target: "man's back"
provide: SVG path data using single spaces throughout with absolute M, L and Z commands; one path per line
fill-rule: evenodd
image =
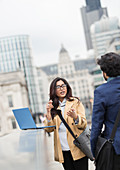
M 118 113 L 120 108 L 120 55 L 116 53 L 112 52 L 110 52 L 103 55 L 98 59 L 97 58 L 97 63 L 100 67 L 101 70 L 103 74 L 104 79 L 108 82 L 100 86 L 95 90 L 94 97 L 93 112 L 92 119 L 91 140 L 91 149 L 93 153 L 93 156 L 95 156 L 95 152 L 97 140 L 102 130 L 104 124 L 104 130 L 103 135 L 104 133 L 104 138 L 109 139 L 111 135 L 114 124 Z M 108 169 L 111 169 L 111 165 L 114 170 L 120 170 L 120 121 L 116 131 L 113 143 L 113 147 L 114 147 L 111 160 L 110 164 L 109 161 L 105 155 L 105 158 L 103 154 L 105 154 L 109 156 L 110 153 L 107 152 L 111 150 L 109 150 L 102 148 L 102 151 L 106 151 L 100 153 L 101 157 L 101 159 L 98 158 L 100 162 L 100 164 L 96 162 L 96 169 L 107 169 L 106 166 L 110 165 Z
M 93 112 L 92 125 L 93 123 L 91 137 L 92 142 L 93 150 L 95 149 L 93 145 L 96 145 L 96 139 L 97 137 L 100 133 L 100 129 L 101 131 L 103 123 L 105 124 L 104 137 L 108 139 L 110 137 L 115 120 L 117 115 L 120 108 L 120 77 L 117 77 L 98 87 L 95 91 L 95 98 L 96 100 L 94 101 Z M 114 139 L 114 144 L 115 152 L 118 154 L 120 154 L 120 122 Z

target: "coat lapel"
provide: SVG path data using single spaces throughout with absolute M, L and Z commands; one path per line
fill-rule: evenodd
M 66 121 L 67 123 L 68 116 L 67 115 L 67 111 L 71 109 L 73 107 L 74 103 L 70 101 L 67 100 L 66 103 L 64 113 L 64 118 Z M 61 119 L 59 117 L 58 115 L 58 129 L 61 123 Z M 61 110 L 59 105 L 57 109 Z
M 64 118 L 67 122 L 68 115 L 67 117 L 67 111 L 68 111 L 72 108 L 73 104 L 74 103 L 67 100 L 66 103 L 65 109 L 64 112 Z
M 58 120 L 57 123 L 58 121 L 58 130 L 61 123 L 61 118 L 60 120 L 59 116 L 57 116 Z M 57 109 L 61 110 L 60 106 L 59 105 Z

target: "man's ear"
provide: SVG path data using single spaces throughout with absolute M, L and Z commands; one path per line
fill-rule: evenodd
M 103 74 L 105 78 L 107 74 L 104 72 L 103 73 Z
M 103 76 L 106 81 L 108 81 L 106 80 L 110 77 L 108 76 L 106 76 L 108 75 L 104 72 L 103 71 Z

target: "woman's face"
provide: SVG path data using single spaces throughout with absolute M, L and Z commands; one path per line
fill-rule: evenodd
M 67 91 L 67 86 L 62 80 L 58 80 L 60 81 L 57 81 L 56 86 L 56 94 L 61 102 L 62 102 L 65 97 L 66 97 Z

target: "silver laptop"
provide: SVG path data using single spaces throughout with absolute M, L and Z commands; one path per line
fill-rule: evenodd
M 55 126 L 45 126 L 37 127 L 34 121 L 30 111 L 29 108 L 19 108 L 21 109 L 16 109 L 12 110 L 15 117 L 20 128 L 20 129 L 24 130 L 31 129 L 42 129 L 52 127 L 57 127 Z

